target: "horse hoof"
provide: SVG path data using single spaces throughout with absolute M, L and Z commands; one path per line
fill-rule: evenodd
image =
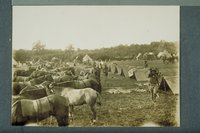
M 96 120 L 92 120 L 91 123 L 91 125 L 95 125 L 96 124 Z

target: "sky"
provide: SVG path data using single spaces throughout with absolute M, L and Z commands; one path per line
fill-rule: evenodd
M 180 26 L 180 20 L 179 6 L 13 6 L 13 32 L 12 37 L 13 49 L 32 49 L 33 43 L 39 41 L 39 40 L 45 44 L 47 49 L 64 49 L 71 45 L 76 48 L 85 49 L 91 49 L 111 47 L 116 46 L 122 44 L 149 44 L 154 41 L 158 41 L 163 40 L 168 41 L 179 42 Z

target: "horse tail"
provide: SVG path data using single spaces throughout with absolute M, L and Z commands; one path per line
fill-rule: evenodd
M 12 109 L 17 103 L 18 105 L 18 103 L 20 99 L 20 97 L 15 97 L 17 98 L 13 101 L 14 103 L 12 105 Z
M 97 96 L 97 100 L 96 101 L 97 105 L 101 106 L 101 98 L 102 100 L 100 93 L 98 92 L 96 92 Z

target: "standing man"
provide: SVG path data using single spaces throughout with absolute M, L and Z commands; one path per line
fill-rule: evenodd
M 148 64 L 146 60 L 144 62 L 144 67 L 147 68 L 148 68 Z
M 150 78 L 149 83 L 150 90 L 152 95 L 152 99 L 154 103 L 157 97 L 158 99 L 159 97 L 158 91 L 159 85 L 159 78 L 158 80 L 159 76 L 157 69 L 154 69 L 150 68 L 150 73 L 148 77 Z
M 104 66 L 104 70 L 103 71 L 107 79 L 108 73 L 108 67 L 106 63 Z

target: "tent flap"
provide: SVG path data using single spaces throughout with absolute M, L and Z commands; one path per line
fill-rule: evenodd
M 136 80 L 139 81 L 147 81 L 150 79 L 148 77 L 149 73 L 149 69 L 138 69 L 134 72 Z
M 160 84 L 159 89 L 160 90 L 174 94 L 179 94 L 179 90 L 178 77 L 163 77 Z

